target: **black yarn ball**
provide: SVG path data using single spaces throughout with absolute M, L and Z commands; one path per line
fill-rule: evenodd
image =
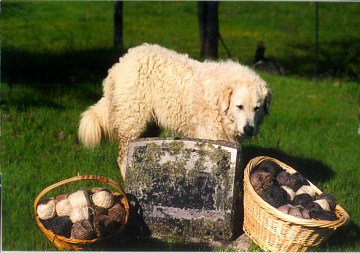
M 310 211 L 309 214 L 311 219 L 322 220 L 334 221 L 338 219 L 334 213 L 335 212 L 330 211 L 320 210 L 312 210 L 314 211 Z
M 328 202 L 329 206 L 332 211 L 335 210 L 336 204 L 337 206 L 336 199 L 333 195 L 324 193 L 321 194 L 316 196 L 315 199 L 315 200 L 324 199 Z
M 307 210 L 308 208 L 309 212 L 314 211 L 321 211 L 323 210 L 321 206 L 317 203 L 312 201 L 310 202 L 304 203 L 303 205 Z
M 50 221 L 48 225 L 49 227 L 48 229 L 52 231 L 53 233 L 66 237 L 70 237 L 71 228 L 73 224 L 69 216 L 57 216 L 50 220 Z
M 303 185 L 309 185 L 309 184 L 305 178 L 300 174 L 297 172 L 293 174 L 291 174 L 285 171 L 283 171 L 278 174 L 276 178 L 277 182 L 282 186 L 286 186 L 290 188 L 295 192 Z
M 263 171 L 268 172 L 275 178 L 279 173 L 283 171 L 282 167 L 273 161 L 269 160 L 265 160 L 259 164 L 254 168 L 254 171 Z
M 262 171 L 254 171 L 250 176 L 250 181 L 256 193 L 259 195 L 263 194 L 270 186 L 274 185 L 274 181 L 275 181 L 274 177 L 268 172 Z
M 312 202 L 313 199 L 312 199 L 311 195 L 304 193 L 305 194 L 300 194 L 295 196 L 293 202 L 291 203 L 295 206 L 299 205 L 304 206 L 306 206 L 307 203 Z
M 276 186 L 271 186 L 261 194 L 260 197 L 265 201 L 274 207 L 277 208 L 287 203 L 287 192 L 283 189 Z

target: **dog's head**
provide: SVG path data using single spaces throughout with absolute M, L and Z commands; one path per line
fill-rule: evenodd
M 269 114 L 269 107 L 271 102 L 272 94 L 270 90 L 267 87 L 265 82 L 261 80 L 257 80 L 258 82 L 247 85 L 240 85 L 226 88 L 222 93 L 220 100 L 220 110 L 226 117 L 228 122 L 225 127 L 232 129 L 227 129 L 236 135 L 241 139 L 248 136 L 253 136 L 258 132 L 259 126 L 262 122 L 265 116 Z

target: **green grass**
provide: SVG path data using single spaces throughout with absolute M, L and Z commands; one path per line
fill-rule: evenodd
M 98 148 L 91 150 L 84 149 L 77 141 L 77 128 L 81 112 L 101 97 L 101 79 L 106 76 L 106 71 L 120 57 L 120 51 L 112 48 L 112 2 L 8 2 L 2 4 L 1 24 L 2 45 L 1 121 L 1 167 L 3 191 L 3 250 L 52 250 L 53 246 L 44 236 L 34 222 L 32 203 L 40 191 L 50 184 L 78 174 L 98 174 L 121 181 L 116 161 L 117 147 L 116 143 L 105 142 Z M 360 9 L 357 3 L 320 3 L 320 52 L 321 73 L 328 78 L 311 79 L 314 69 L 314 3 L 221 2 L 219 12 L 221 33 L 234 58 L 245 64 L 251 63 L 256 43 L 263 39 L 267 47 L 267 54 L 277 59 L 288 71 L 288 76 L 282 77 L 261 73 L 274 93 L 271 115 L 263 123 L 260 134 L 242 144 L 244 164 L 251 158 L 260 155 L 270 155 L 283 161 L 301 171 L 322 190 L 334 194 L 340 204 L 351 216 L 352 222 L 348 227 L 336 233 L 319 251 L 358 251 L 360 247 L 360 194 L 359 190 L 360 172 L 358 168 L 360 154 L 359 125 L 358 114 L 360 98 L 359 77 L 359 33 L 360 21 L 357 17 Z M 124 41 L 127 48 L 146 42 L 160 44 L 197 58 L 199 49 L 196 13 L 196 2 L 124 2 Z M 226 58 L 225 49 L 220 45 L 220 58 Z M 65 186 L 57 191 L 72 189 Z M 253 245 L 250 250 L 257 251 L 257 247 Z M 162 135 L 170 134 L 163 131 Z

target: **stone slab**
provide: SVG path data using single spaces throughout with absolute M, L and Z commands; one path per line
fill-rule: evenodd
M 238 236 L 241 224 L 240 216 L 242 211 L 240 185 L 242 181 L 242 174 L 240 170 L 240 147 L 234 143 L 194 139 L 164 138 L 149 138 L 132 141 L 129 146 L 128 161 L 126 175 L 126 191 L 137 200 L 142 209 L 143 219 L 152 237 L 168 239 L 176 237 L 181 240 L 195 242 L 202 242 L 231 241 Z

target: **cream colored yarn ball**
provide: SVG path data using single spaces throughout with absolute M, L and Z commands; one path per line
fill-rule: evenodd
M 53 199 L 49 199 L 41 201 L 37 207 L 37 213 L 40 219 L 46 220 L 49 219 L 53 218 L 56 214 L 55 204 L 55 200 L 52 198 Z
M 89 220 L 89 209 L 86 207 L 82 208 L 72 208 L 71 212 L 70 213 L 70 219 L 73 223 L 85 220 Z
M 82 208 L 89 207 L 90 205 L 90 201 L 88 192 L 85 190 L 79 190 L 69 195 L 68 199 L 70 203 L 73 208 Z
M 114 197 L 112 193 L 110 191 L 106 190 L 102 190 L 97 192 L 92 195 L 92 200 L 95 205 L 104 208 L 109 208 L 112 206 L 113 206 L 114 201 Z
M 70 201 L 66 198 L 67 199 L 63 199 L 57 202 L 56 203 L 56 212 L 58 216 L 70 216 L 71 211 L 73 208 L 70 203 Z
M 323 210 L 328 211 L 332 210 L 330 208 L 330 206 L 327 200 L 323 199 L 319 199 L 319 200 L 312 201 L 319 204 Z
M 308 194 L 312 197 L 315 197 L 316 193 L 314 189 L 311 186 L 307 185 L 302 185 L 304 186 L 300 187 L 296 193 L 296 195 L 305 194 L 303 193 Z
M 291 202 L 294 198 L 296 194 L 290 187 L 286 186 L 282 186 L 283 189 L 287 192 L 290 197 Z

